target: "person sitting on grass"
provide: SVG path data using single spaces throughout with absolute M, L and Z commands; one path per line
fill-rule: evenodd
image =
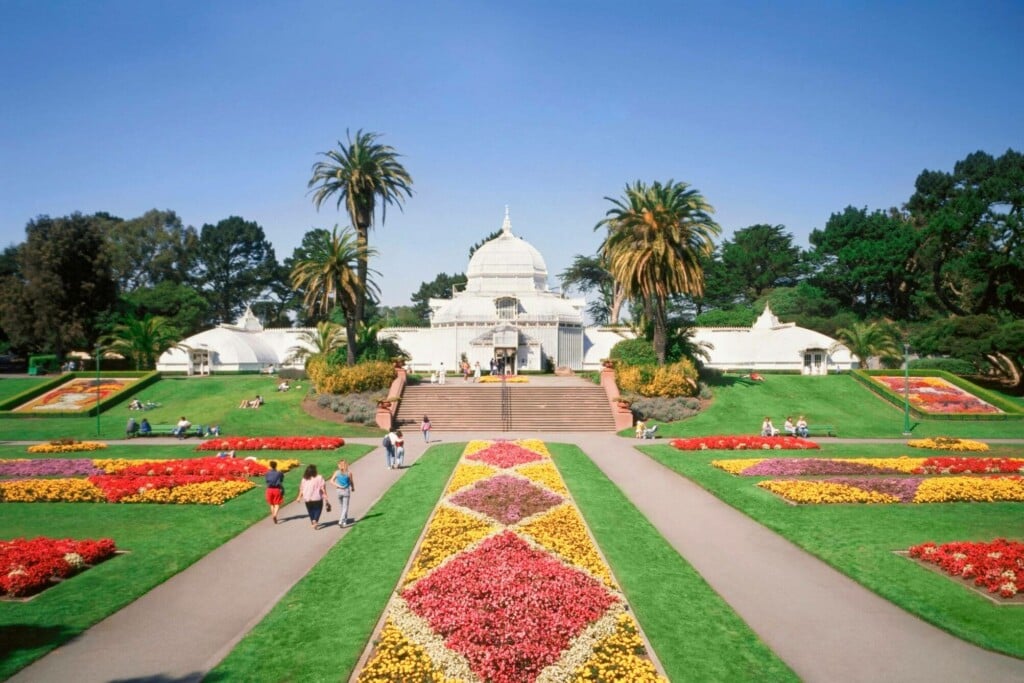
M 277 392 L 287 392 L 291 388 L 289 383 L 287 379 L 281 381 L 281 382 L 277 387 Z
M 129 404 L 128 409 L 131 410 L 143 410 L 145 409 L 143 405 L 138 398 L 134 398 Z

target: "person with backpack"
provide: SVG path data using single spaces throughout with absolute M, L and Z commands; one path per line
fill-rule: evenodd
M 393 429 L 392 429 L 383 437 L 382 444 L 385 450 L 386 463 L 387 469 L 394 469 L 395 461 L 395 445 L 398 438 Z

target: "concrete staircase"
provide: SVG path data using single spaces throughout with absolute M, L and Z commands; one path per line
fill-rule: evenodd
M 417 429 L 424 415 L 429 415 L 434 429 L 442 431 L 598 431 L 615 432 L 615 423 L 604 389 L 584 382 L 552 386 L 508 385 L 510 405 L 509 425 L 502 424 L 501 385 L 464 383 L 459 380 L 450 381 L 444 385 L 411 385 L 406 387 L 396 413 L 396 421 L 405 430 Z

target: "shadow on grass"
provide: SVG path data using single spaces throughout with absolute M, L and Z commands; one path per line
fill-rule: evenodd
M 113 679 L 110 683 L 198 683 L 204 680 L 210 681 L 215 680 L 225 680 L 218 676 L 210 677 L 205 675 L 201 672 L 196 671 L 181 677 L 162 675 L 145 676 L 121 679 Z
M 73 632 L 64 626 L 42 626 L 22 624 L 0 625 L 0 660 L 5 660 L 15 653 L 22 650 L 31 650 L 50 645 L 61 644 L 69 640 Z

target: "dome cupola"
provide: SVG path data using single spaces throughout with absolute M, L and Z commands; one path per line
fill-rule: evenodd
M 474 252 L 468 266 L 466 292 L 490 293 L 547 291 L 547 270 L 545 262 L 539 251 L 523 239 L 512 234 L 508 206 L 506 208 L 501 235 L 487 242 Z

